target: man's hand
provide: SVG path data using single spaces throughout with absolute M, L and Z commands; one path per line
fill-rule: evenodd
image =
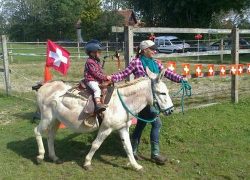
M 189 78 L 184 77 L 183 80 L 184 81 L 186 81 L 187 83 L 188 79 Z

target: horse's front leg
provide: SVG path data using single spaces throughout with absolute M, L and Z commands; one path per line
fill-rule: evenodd
M 96 151 L 97 150 L 98 150 L 100 146 L 103 142 L 108 136 L 112 131 L 112 129 L 110 128 L 105 127 L 101 126 L 101 128 L 100 128 L 97 136 L 95 140 L 93 141 L 92 146 L 89 153 L 87 155 L 85 159 L 85 162 L 83 167 L 85 168 L 83 169 L 90 170 L 91 168 L 91 161 L 93 156 Z
M 125 127 L 119 130 L 120 135 L 123 145 L 128 157 L 131 164 L 136 170 L 141 170 L 143 167 L 137 163 L 135 159 L 133 154 L 131 142 L 130 140 L 128 127 Z

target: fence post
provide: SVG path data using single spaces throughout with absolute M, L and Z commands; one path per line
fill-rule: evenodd
M 109 50 L 109 43 L 110 42 L 106 41 L 106 56 L 109 56 L 109 52 L 108 54 Z
M 235 27 L 232 30 L 232 48 L 231 52 L 232 58 L 232 64 L 235 64 L 237 67 L 239 63 L 239 28 Z M 239 81 L 239 77 L 236 72 L 236 74 L 234 76 L 232 73 L 231 84 L 231 99 L 233 103 L 238 103 L 239 99 L 238 97 Z
M 182 51 L 183 49 L 182 53 L 185 53 L 185 47 L 184 49 L 185 45 L 185 40 L 183 40 L 183 45 L 182 49 L 183 47 Z
M 200 41 L 198 37 L 197 47 L 197 51 L 199 54 L 200 49 L 199 51 L 200 45 Z M 198 54 L 197 59 L 197 61 L 200 62 L 200 56 Z
M 78 56 L 78 60 L 80 60 L 80 55 L 81 57 L 80 52 L 80 44 L 78 40 L 77 45 L 77 50 Z
M 133 27 L 131 26 L 127 26 L 125 27 L 124 28 L 125 45 L 125 52 L 124 56 L 125 60 L 125 64 L 126 68 L 128 66 L 130 61 L 133 56 L 134 49 L 133 36 Z M 131 76 L 127 79 L 130 80 L 134 79 Z
M 12 56 L 13 48 L 12 43 L 10 43 L 10 49 L 12 50 L 9 51 L 10 63 L 13 63 L 14 59 L 13 61 L 13 54 Z
M 9 69 L 8 55 L 7 48 L 7 40 L 5 35 L 3 35 L 1 36 L 2 42 L 2 46 L 3 58 L 4 74 L 5 84 L 6 90 L 6 94 L 9 95 L 10 93 L 10 84 Z
M 122 52 L 125 53 L 125 42 L 123 40 L 122 45 Z
M 221 63 L 223 63 L 224 54 L 222 52 L 224 49 L 224 41 L 225 40 L 221 39 L 220 44 L 220 49 L 221 53 L 220 56 Z

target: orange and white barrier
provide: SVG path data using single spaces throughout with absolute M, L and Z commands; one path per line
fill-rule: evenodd
M 234 64 L 228 65 L 218 65 L 210 64 L 206 65 L 200 64 L 191 65 L 188 63 L 183 63 L 182 65 L 181 63 L 182 69 L 182 75 L 186 77 L 212 77 L 218 75 L 222 76 L 220 77 L 225 77 L 228 75 L 238 75 L 240 76 L 244 74 L 245 73 L 250 74 L 250 63 L 243 65 L 245 64 L 237 64 L 239 65 Z M 166 65 L 167 69 L 172 70 L 170 71 L 176 72 L 177 67 L 176 62 L 172 61 L 170 61 L 166 63 Z M 190 66 L 194 66 L 194 68 L 192 67 Z

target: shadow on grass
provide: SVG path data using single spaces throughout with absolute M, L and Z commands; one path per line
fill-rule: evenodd
M 35 120 L 40 120 L 40 115 L 39 115 L 35 112 L 21 112 L 13 114 L 16 118 L 31 121 L 29 122 L 34 123 L 37 121 Z
M 91 148 L 91 144 L 94 139 L 96 134 L 86 134 L 82 136 L 85 136 L 83 142 L 73 139 L 81 134 L 69 134 L 66 138 L 59 140 L 55 139 L 55 149 L 57 156 L 65 162 L 70 162 L 75 161 L 78 165 L 82 167 L 85 157 Z M 127 168 L 123 166 L 112 162 L 107 160 L 108 159 L 101 156 L 106 155 L 114 157 L 126 157 L 126 154 L 123 148 L 119 135 L 116 133 L 112 133 L 104 142 L 94 155 L 93 159 L 96 159 L 101 162 L 111 165 L 115 167 Z M 29 160 L 36 164 L 36 157 L 38 154 L 38 149 L 35 137 L 31 137 L 24 140 L 9 142 L 6 147 L 24 158 Z M 47 140 L 43 139 L 45 150 L 45 162 L 52 162 L 48 157 Z

